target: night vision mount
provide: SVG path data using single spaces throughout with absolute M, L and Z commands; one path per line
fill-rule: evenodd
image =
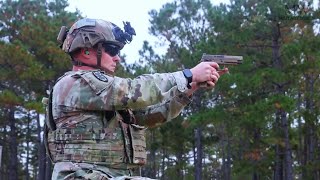
M 132 36 L 135 35 L 136 35 L 134 28 L 130 25 L 130 22 L 123 22 L 124 26 L 124 31 L 125 29 L 124 33 L 118 26 L 114 25 L 115 26 L 112 30 L 116 40 L 122 42 L 123 44 L 130 43 L 132 40 Z

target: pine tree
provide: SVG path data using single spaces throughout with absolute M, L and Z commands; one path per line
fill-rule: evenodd
M 54 80 L 70 67 L 68 58 L 60 49 L 56 39 L 59 29 L 63 25 L 71 25 L 78 17 L 78 13 L 71 13 L 64 11 L 68 5 L 67 1 L 46 1 L 42 0 L 34 1 L 26 1 L 1 1 L 0 4 L 1 9 L 0 22 L 1 51 L 0 55 L 1 75 L 0 87 L 1 105 L 1 111 L 4 112 L 3 126 L 2 132 L 6 133 L 4 141 L 4 148 L 10 147 L 10 158 L 9 162 L 4 161 L 4 166 L 3 175 L 9 179 L 17 179 L 24 173 L 17 169 L 22 167 L 17 163 L 23 160 L 18 158 L 18 154 L 21 154 L 24 148 L 17 149 L 18 143 L 29 142 L 29 147 L 35 149 L 43 146 L 41 134 L 42 128 L 39 123 L 34 123 L 40 121 L 39 116 L 34 116 L 24 124 L 20 126 L 17 123 L 23 116 L 35 110 L 36 114 L 43 113 L 43 108 L 41 104 L 42 97 L 45 96 L 45 90 L 50 88 Z M 29 172 L 31 177 L 38 177 L 38 179 L 45 179 L 42 170 L 37 172 L 37 169 L 45 167 L 43 161 L 47 160 L 43 151 L 37 155 L 33 154 L 37 159 L 37 164 L 28 165 L 28 169 L 24 170 Z M 20 132 L 20 128 L 28 127 L 28 125 L 32 125 L 38 129 L 38 144 L 27 139 L 26 140 L 18 139 L 17 132 Z M 28 154 L 35 151 L 27 149 Z M 6 123 L 10 125 L 10 129 L 7 129 Z M 18 110 L 22 115 L 17 117 Z M 33 168 L 35 173 L 30 173 Z M 21 133 L 31 133 L 27 131 Z

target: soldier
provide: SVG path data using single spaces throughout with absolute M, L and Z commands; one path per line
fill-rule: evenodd
M 132 175 L 132 169 L 140 167 L 146 163 L 146 152 L 145 131 L 146 127 L 155 127 L 171 120 L 178 116 L 184 107 L 189 104 L 192 93 L 198 89 L 199 82 L 207 82 L 209 87 L 214 87 L 221 75 L 229 70 L 217 71 L 218 64 L 211 62 L 203 62 L 190 69 L 169 73 L 144 74 L 133 79 L 117 77 L 113 75 L 120 60 L 119 53 L 126 43 L 130 42 L 135 32 L 129 23 L 124 23 L 124 31 L 114 24 L 105 20 L 84 18 L 78 21 L 67 31 L 65 27 L 61 28 L 58 38 L 62 43 L 62 49 L 71 56 L 74 70 L 66 73 L 58 79 L 50 92 L 47 107 L 45 142 L 48 155 L 55 164 L 52 179 L 98 179 L 150 179 Z

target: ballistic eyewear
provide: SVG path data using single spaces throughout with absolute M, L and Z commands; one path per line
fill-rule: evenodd
M 109 55 L 113 57 L 117 55 L 119 55 L 120 51 L 120 48 L 118 46 L 111 44 L 103 44 L 104 51 L 109 54 Z

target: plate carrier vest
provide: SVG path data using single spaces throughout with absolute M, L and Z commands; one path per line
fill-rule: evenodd
M 114 115 L 108 122 L 108 126 L 104 128 L 100 126 L 94 127 L 93 125 L 90 131 L 85 131 L 80 128 L 57 128 L 52 114 L 52 89 L 49 93 L 49 98 L 44 98 L 43 103 L 45 104 L 46 108 L 45 128 L 44 137 L 47 153 L 53 162 L 81 162 L 93 164 L 104 165 L 111 168 L 124 169 L 132 169 L 146 164 L 146 151 L 145 128 L 146 127 L 133 124 L 131 120 L 135 118 L 131 110 L 114 111 Z M 95 116 L 101 116 L 105 113 L 95 111 L 91 112 L 86 110 L 85 114 L 89 114 Z M 99 117 L 91 121 L 96 121 L 96 119 L 103 119 L 103 117 Z M 92 123 L 97 125 L 100 123 Z

